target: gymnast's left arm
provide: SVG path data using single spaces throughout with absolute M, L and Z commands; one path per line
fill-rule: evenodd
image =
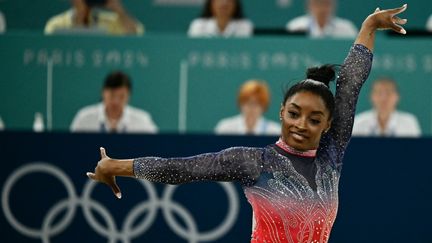
M 338 77 L 335 98 L 335 112 L 331 129 L 329 134 L 335 141 L 339 147 L 340 151 L 344 151 L 347 144 L 351 136 L 352 126 L 353 126 L 355 109 L 360 91 L 363 84 L 366 80 L 370 72 L 373 58 L 372 51 L 374 47 L 375 37 L 376 30 L 389 29 L 405 35 L 406 31 L 398 24 L 405 24 L 408 20 L 399 18 L 396 15 L 406 10 L 407 6 L 406 4 L 398 8 L 386 10 L 381 10 L 377 8 L 374 13 L 368 16 L 363 23 L 355 42 L 343 64 Z
M 107 184 L 113 191 L 117 198 L 121 198 L 121 193 L 116 181 L 116 176 L 134 177 L 140 179 L 145 179 L 154 182 L 169 184 L 179 184 L 197 181 L 209 180 L 214 181 L 239 181 L 243 184 L 251 184 L 259 175 L 263 157 L 264 149 L 260 148 L 234 147 L 215 153 L 207 153 L 189 157 L 173 158 L 148 157 L 120 160 L 111 158 L 107 156 L 104 148 L 100 149 L 101 155 L 101 159 L 98 163 L 94 172 L 88 172 L 87 175 L 90 179 Z

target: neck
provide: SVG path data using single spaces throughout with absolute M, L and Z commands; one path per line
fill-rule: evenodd
M 290 146 L 283 141 L 282 138 L 278 138 L 280 139 L 276 142 L 276 145 L 288 153 L 299 156 L 304 157 L 316 157 L 316 155 L 317 149 L 309 150 L 299 150 Z
M 246 117 L 245 117 L 244 120 L 246 126 L 246 130 L 249 132 L 253 132 L 256 125 L 258 121 L 258 118 L 252 117 L 253 118 L 249 117 L 250 118 Z
M 230 18 L 223 17 L 219 17 L 217 18 L 216 19 L 217 25 L 220 32 L 223 32 L 227 26 L 230 20 Z
M 324 29 L 326 25 L 328 20 L 325 18 L 320 18 L 316 19 L 318 25 L 320 29 Z
M 388 122 L 392 113 L 393 112 L 380 112 L 382 113 L 378 113 L 378 123 L 381 129 L 384 130 L 386 129 Z
M 112 111 L 106 110 L 106 115 L 108 119 L 109 120 L 113 120 L 115 121 L 120 119 L 122 115 L 123 111 L 114 112 Z

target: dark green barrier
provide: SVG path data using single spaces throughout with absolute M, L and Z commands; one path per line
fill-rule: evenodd
M 39 35 L 0 35 L 0 71 L 1 75 L 0 92 L 0 115 L 3 119 L 7 129 L 31 129 L 35 112 L 42 112 L 47 118 L 47 82 L 48 74 L 47 61 L 52 60 L 53 95 L 52 100 L 52 128 L 58 130 L 64 130 L 68 128 L 76 112 L 82 107 L 99 101 L 102 81 L 109 70 L 122 69 L 131 75 L 134 82 L 132 105 L 148 110 L 153 116 L 156 123 L 163 132 L 179 131 L 179 126 L 185 128 L 187 132 L 211 132 L 219 119 L 237 114 L 236 95 L 238 88 L 244 80 L 254 78 L 263 79 L 269 82 L 273 98 L 267 117 L 277 121 L 283 87 L 303 78 L 306 67 L 322 63 L 342 63 L 352 43 L 347 40 L 311 40 L 299 37 L 295 38 L 258 38 L 245 40 L 239 39 L 222 40 L 218 39 L 202 40 L 171 36 L 157 36 L 141 38 L 64 37 L 60 36 L 46 37 Z M 379 76 L 390 76 L 396 79 L 400 87 L 402 97 L 400 108 L 413 113 L 419 118 L 422 129 L 427 134 L 431 134 L 432 98 L 432 42 L 428 39 L 401 38 L 396 39 L 380 38 L 377 42 L 373 71 L 361 94 L 358 110 L 362 111 L 369 108 L 368 94 L 371 80 Z M 179 109 L 184 109 L 186 116 L 179 118 Z M 185 89 L 179 89 L 181 83 Z

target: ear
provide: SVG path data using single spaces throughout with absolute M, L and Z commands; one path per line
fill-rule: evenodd
M 329 122 L 328 123 L 326 129 L 325 128 L 324 133 L 327 133 L 331 127 L 332 121 L 334 120 L 331 119 L 327 121 Z
M 282 120 L 284 112 L 285 107 L 283 103 L 281 103 L 280 113 L 279 114 L 280 120 Z

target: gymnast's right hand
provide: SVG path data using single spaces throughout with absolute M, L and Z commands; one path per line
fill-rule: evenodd
M 96 167 L 94 172 L 87 172 L 87 176 L 91 179 L 105 184 L 109 186 L 112 190 L 116 197 L 119 199 L 122 197 L 121 191 L 116 182 L 116 176 L 133 176 L 133 160 L 121 160 L 113 159 L 107 156 L 104 148 L 102 146 L 100 149 L 101 158 Z

